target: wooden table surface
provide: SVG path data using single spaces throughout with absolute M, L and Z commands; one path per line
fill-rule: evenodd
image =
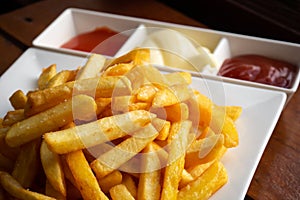
M 157 1 L 146 0 L 140 1 L 136 0 L 130 1 L 116 0 L 118 1 L 93 0 L 45 0 L 2 15 L 0 15 L 0 75 L 28 48 L 32 46 L 33 39 L 40 33 L 65 9 L 69 7 L 80 8 L 125 15 L 182 24 L 201 27 L 206 27 L 206 26 L 172 9 Z M 300 146 L 300 91 L 298 90 L 283 111 L 258 166 L 247 193 L 246 199 L 300 199 L 300 151 L 298 147 Z

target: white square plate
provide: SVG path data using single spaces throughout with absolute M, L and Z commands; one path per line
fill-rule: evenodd
M 193 77 L 192 87 L 193 87 L 206 95 L 219 105 L 235 105 L 242 106 L 243 111 L 240 117 L 236 122 L 240 140 L 238 147 L 229 149 L 222 160 L 227 170 L 229 179 L 228 183 L 210 198 L 216 200 L 230 199 L 235 200 L 239 199 L 242 200 L 245 196 L 250 183 L 264 150 L 277 122 L 286 101 L 286 94 L 282 92 L 256 88 L 211 80 L 207 80 L 197 77 Z M 29 48 L 0 78 L 0 117 L 4 116 L 6 112 L 12 109 L 8 99 L 13 92 L 20 89 L 26 92 L 36 88 L 37 79 L 43 68 L 47 67 L 51 64 L 57 64 L 57 70 L 68 69 L 74 69 L 84 64 L 88 58 L 70 55 L 33 48 Z

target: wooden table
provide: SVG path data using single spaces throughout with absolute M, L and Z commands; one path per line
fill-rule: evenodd
M 135 0 L 129 2 L 121 0 L 116 1 L 94 0 L 45 0 L 0 16 L 0 75 L 28 48 L 32 46 L 33 39 L 40 33 L 65 9 L 69 7 L 75 7 L 118 14 L 151 19 L 188 25 L 202 27 L 206 26 L 156 1 L 145 0 L 141 1 Z M 246 199 L 300 199 L 300 152 L 298 147 L 300 146 L 300 91 L 298 90 L 282 113 L 257 169 L 247 193 Z

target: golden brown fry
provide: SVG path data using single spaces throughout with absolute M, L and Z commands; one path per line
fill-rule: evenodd
M 27 101 L 27 97 L 26 96 L 23 92 L 22 90 L 18 90 L 14 92 L 9 99 L 10 102 L 14 109 L 24 109 L 25 105 Z
M 170 145 L 170 148 L 168 160 L 168 166 L 166 166 L 165 171 L 162 190 L 161 195 L 161 200 L 168 199 L 177 199 L 178 188 L 182 172 L 184 168 L 185 156 L 186 149 L 187 149 L 189 144 L 188 137 L 190 130 L 192 126 L 192 121 L 183 121 L 181 122 L 177 122 L 172 124 L 171 131 L 175 132 L 170 134 L 172 138 Z
M 168 87 L 162 87 L 155 95 L 152 102 L 152 106 L 156 108 L 159 107 L 164 107 L 183 102 L 189 99 L 193 95 L 188 87 L 188 85 L 183 85 L 175 85 Z
M 122 184 L 124 184 L 133 197 L 136 199 L 137 195 L 137 187 L 135 182 L 133 176 L 129 175 L 131 174 L 123 173 Z
M 189 116 L 189 109 L 187 105 L 188 104 L 182 103 L 178 103 L 176 104 L 172 104 L 174 105 L 164 107 L 166 114 L 166 119 L 171 122 L 181 121 L 188 120 Z
M 121 184 L 122 180 L 122 175 L 120 171 L 116 170 L 104 177 L 99 180 L 98 181 L 99 184 L 101 189 L 104 193 L 108 193 L 111 188 L 116 185 Z
M 105 57 L 99 54 L 96 54 L 92 53 L 89 57 L 85 65 L 80 70 L 78 73 L 77 78 L 77 80 L 84 79 L 93 78 L 99 76 L 100 71 L 103 69 L 106 59 Z
M 227 116 L 228 116 L 234 121 L 236 121 L 240 116 L 242 112 L 242 107 L 240 106 L 225 106 L 225 111 Z
M 156 92 L 157 92 L 157 88 L 152 84 L 147 84 L 143 86 L 136 90 L 138 91 L 136 91 L 137 95 L 136 96 L 137 100 L 147 102 L 151 102 L 153 99 Z
M 116 64 L 123 63 L 132 63 L 135 65 L 141 65 L 149 63 L 150 59 L 150 51 L 149 49 L 141 48 L 137 48 L 139 49 L 135 49 L 129 52 L 124 55 L 114 59 L 110 62 L 107 69 L 105 70 L 109 70 L 109 66 L 110 67 Z
M 194 180 L 194 177 L 185 169 L 183 169 L 180 182 L 179 183 L 179 189 L 183 188 L 185 186 L 189 183 Z
M 141 128 L 146 124 L 150 122 L 155 116 L 155 115 L 143 110 L 138 110 L 136 111 L 128 112 L 124 114 L 117 115 L 100 119 L 99 120 L 71 128 L 55 132 L 50 132 L 45 134 L 44 137 L 45 140 L 51 150 L 59 154 L 67 153 L 73 151 L 90 147 L 112 140 L 122 137 L 128 134 Z
M 48 83 L 50 79 L 56 75 L 56 64 L 53 64 L 44 69 L 43 70 L 38 79 L 38 88 L 40 89 L 44 89 L 46 88 Z
M 105 76 L 117 76 L 124 75 L 128 72 L 134 67 L 133 63 L 119 63 L 109 67 L 102 75 Z
M 160 181 L 161 183 L 161 167 L 162 167 L 158 156 L 152 143 L 150 143 L 144 148 L 143 153 L 145 153 L 142 160 L 142 172 L 139 179 L 138 190 L 138 197 L 136 197 L 140 200 L 159 200 L 160 196 L 161 186 Z
M 171 123 L 172 122 L 168 121 L 158 118 L 156 118 L 152 120 L 152 123 L 153 125 L 159 133 L 159 134 L 156 139 L 159 140 L 164 140 L 168 137 L 171 125 Z
M 62 196 L 66 196 L 66 186 L 64 174 L 63 169 L 59 155 L 49 150 L 47 144 L 43 140 L 40 149 L 40 157 L 43 168 L 47 179 L 54 189 L 55 190 L 59 192 Z
M 157 137 L 158 133 L 151 123 L 145 126 L 145 127 L 133 134 L 133 136 L 125 140 L 109 151 L 103 154 L 91 163 L 91 167 L 96 174 L 97 178 L 100 179 L 113 171 L 132 158 L 142 150 L 143 148 Z
M 0 171 L 0 182 L 2 186 L 9 194 L 18 199 L 23 200 L 55 200 L 54 198 L 38 193 L 25 189 L 9 174 L 5 172 Z
M 74 111 L 80 110 L 80 116 L 77 114 L 78 117 L 89 119 L 94 118 L 96 110 L 96 105 L 94 101 L 91 97 L 84 95 L 77 95 L 71 99 L 52 108 L 46 111 L 33 116 L 26 119 L 13 125 L 8 131 L 6 137 L 6 141 L 9 146 L 14 147 L 19 146 L 37 138 L 38 138 L 43 134 L 47 132 L 56 130 L 72 121 L 74 116 Z M 72 108 L 76 108 L 75 110 Z
M 194 181 L 189 184 L 185 187 L 180 190 L 177 197 L 178 200 L 186 200 L 203 199 L 207 199 L 213 194 L 222 186 L 226 183 L 228 179 L 225 167 L 218 161 L 213 164 L 198 178 Z
M 216 105 L 213 109 L 213 111 L 212 115 L 213 115 L 211 123 L 211 129 L 216 133 L 220 133 L 224 135 L 224 146 L 228 148 L 236 147 L 239 143 L 239 136 L 234 122 L 233 119 L 228 116 L 227 115 L 224 107 L 216 107 Z
M 48 109 L 71 98 L 72 96 L 80 94 L 85 94 L 96 98 L 104 97 L 119 96 L 123 95 L 130 94 L 131 90 L 131 85 L 129 80 L 125 77 L 112 77 L 104 77 L 79 80 L 63 84 L 56 87 L 51 88 L 47 88 L 43 90 L 32 91 L 27 94 L 28 98 L 25 108 L 25 115 L 30 116 Z
M 80 70 L 76 69 L 78 70 L 63 70 L 56 74 L 49 80 L 47 84 L 47 88 L 54 87 L 58 86 L 70 81 L 74 81 L 76 77 L 77 73 Z
M 26 188 L 30 187 L 34 180 L 37 174 L 37 172 L 39 168 L 39 153 L 40 141 L 41 140 L 37 139 L 33 141 L 26 144 L 22 146 L 19 154 L 15 162 L 13 171 L 11 173 L 14 178 L 25 188 Z
M 25 119 L 24 113 L 24 109 L 20 109 L 12 111 L 7 112 L 7 113 L 4 118 L 2 124 L 4 126 L 10 126 L 18 122 L 23 120 L 24 119 Z
M 193 166 L 206 163 L 216 159 L 222 150 L 224 142 L 224 138 L 222 134 L 216 134 L 209 137 L 199 140 L 194 141 L 187 150 L 186 155 L 186 159 L 185 157 L 186 162 L 185 164 L 186 168 L 189 168 Z
M 211 120 L 212 120 L 212 116 L 213 102 L 208 97 L 204 95 L 199 92 L 194 91 L 195 93 L 196 98 L 199 108 L 199 125 L 203 126 L 204 127 L 210 126 Z
M 134 198 L 128 190 L 125 185 L 121 184 L 115 186 L 110 189 L 110 195 L 112 199 L 113 200 L 134 200 Z
M 108 200 L 108 198 L 101 190 L 98 183 L 96 178 L 93 173 L 87 161 L 84 156 L 83 152 L 81 150 L 77 151 L 76 151 L 66 154 L 65 157 L 69 167 L 76 182 L 76 184 L 84 200 Z
M 172 72 L 174 73 L 170 73 L 163 75 L 165 76 L 167 80 L 169 85 L 186 84 L 191 84 L 192 80 L 191 74 L 187 72 Z

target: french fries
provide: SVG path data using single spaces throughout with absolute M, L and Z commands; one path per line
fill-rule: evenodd
M 221 164 L 221 159 L 228 149 L 238 146 L 239 140 L 236 124 L 242 112 L 242 107 L 235 105 L 229 106 L 217 105 L 201 92 L 191 88 L 192 76 L 187 72 L 162 73 L 150 64 L 150 49 L 136 49 L 120 57 L 109 60 L 101 55 L 93 54 L 89 57 L 85 65 L 76 69 L 57 71 L 55 63 L 44 69 L 37 80 L 37 89 L 25 94 L 19 89 L 9 98 L 14 110 L 9 110 L 0 120 L 0 198 L 10 198 L 35 200 L 44 199 L 81 199 L 85 200 L 96 199 L 133 199 L 151 199 L 155 200 L 174 199 L 208 199 L 229 180 L 225 167 Z

